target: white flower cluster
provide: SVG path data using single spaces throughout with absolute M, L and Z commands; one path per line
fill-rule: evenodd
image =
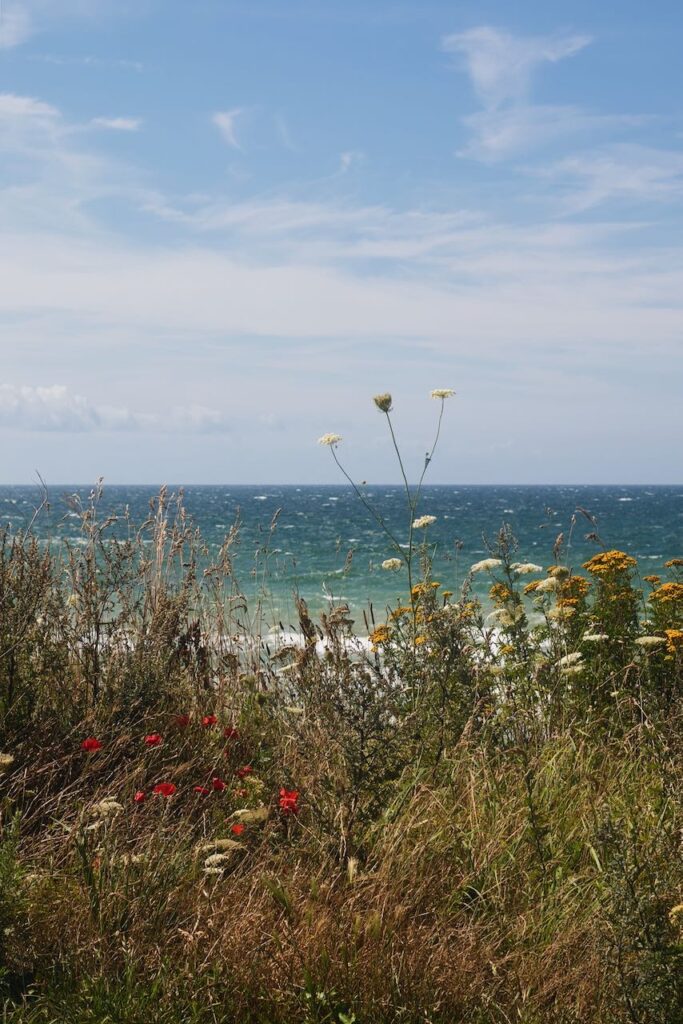
M 448 388 L 443 389 L 435 389 L 431 391 L 431 399 L 439 399 L 443 400 L 455 395 L 455 390 Z
M 511 564 L 510 569 L 521 575 L 525 575 L 542 572 L 543 571 L 542 567 L 533 563 L 517 563 L 519 562 Z
M 431 525 L 435 522 L 437 517 L 430 515 L 424 515 L 414 520 L 412 524 L 413 529 L 423 529 Z
M 481 572 L 489 572 L 503 564 L 500 559 L 493 558 L 489 558 L 480 561 L 474 564 L 470 567 L 470 573 L 475 574 Z
M 398 558 L 390 558 L 385 560 L 381 564 L 381 566 L 384 570 L 395 571 L 399 570 L 402 566 L 402 561 Z
M 325 446 L 333 446 L 339 444 L 342 440 L 342 436 L 334 433 L 326 433 L 318 439 L 318 443 Z

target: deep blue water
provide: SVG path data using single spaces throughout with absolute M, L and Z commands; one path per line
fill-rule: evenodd
M 213 553 L 238 515 L 242 523 L 239 543 L 233 552 L 236 572 L 245 594 L 252 595 L 263 585 L 264 546 L 270 547 L 266 585 L 271 613 L 284 621 L 293 619 L 292 593 L 296 588 L 316 611 L 324 607 L 329 596 L 349 602 L 361 629 L 360 611 L 371 600 L 379 609 L 405 591 L 405 571 L 395 575 L 380 569 L 381 561 L 393 555 L 391 545 L 348 486 L 192 486 L 184 489 L 185 507 Z M 429 530 L 429 540 L 434 550 L 434 575 L 447 588 L 457 592 L 470 564 L 489 555 L 484 537 L 493 542 L 503 521 L 511 525 L 518 539 L 518 560 L 550 565 L 555 538 L 561 532 L 569 539 L 572 515 L 581 506 L 597 518 L 597 529 L 606 548 L 621 548 L 638 558 L 642 575 L 661 570 L 664 559 L 683 556 L 683 486 L 642 487 L 632 486 L 426 486 L 418 513 L 436 515 L 437 521 Z M 77 492 L 84 498 L 91 488 L 69 485 L 50 488 L 50 511 L 37 519 L 32 529 L 40 538 L 78 540 L 79 526 L 62 495 Z M 36 487 L 0 487 L 0 523 L 16 530 L 26 526 L 41 495 Z M 133 523 L 140 525 L 158 488 L 143 486 L 106 486 L 101 512 L 120 512 L 128 505 Z M 397 486 L 377 486 L 367 489 L 367 497 L 379 508 L 388 526 L 402 541 L 406 539 L 408 519 L 403 491 Z M 585 536 L 594 528 L 579 514 L 565 559 L 576 568 L 599 548 Z M 489 581 L 481 575 L 475 579 L 483 597 Z M 276 511 L 280 510 L 275 530 L 269 540 L 269 525 Z

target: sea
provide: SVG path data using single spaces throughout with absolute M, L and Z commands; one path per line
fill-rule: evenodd
M 296 621 L 294 594 L 303 598 L 315 615 L 329 608 L 331 603 L 347 603 L 358 634 L 364 633 L 370 608 L 381 617 L 388 606 L 405 601 L 408 589 L 405 569 L 395 572 L 382 569 L 381 562 L 396 555 L 387 534 L 349 486 L 250 486 L 216 485 L 167 488 L 169 496 L 180 492 L 189 520 L 198 528 L 206 545 L 205 564 L 215 557 L 232 526 L 239 522 L 238 538 L 231 551 L 235 575 L 243 593 L 252 602 L 259 600 L 272 623 L 287 626 Z M 472 564 L 493 554 L 503 524 L 511 530 L 516 547 L 515 560 L 547 566 L 556 561 L 553 549 L 562 533 L 562 560 L 575 569 L 599 550 L 617 548 L 638 558 L 640 576 L 661 572 L 665 578 L 664 560 L 683 556 L 683 486 L 431 486 L 422 491 L 417 515 L 436 516 L 434 524 L 417 536 L 426 540 L 435 579 L 457 596 Z M 38 486 L 0 486 L 0 526 L 16 532 L 30 528 L 38 539 L 55 545 L 84 543 L 80 521 L 74 509 L 74 494 L 85 504 L 92 486 L 66 485 L 49 487 L 49 507 L 33 517 L 43 497 Z M 99 517 L 128 514 L 131 523 L 139 527 L 148 517 L 158 486 L 105 486 L 99 505 Z M 364 490 L 365 497 L 400 545 L 407 543 L 409 517 L 404 489 L 394 485 L 373 485 Z M 490 580 L 484 573 L 473 577 L 474 590 L 486 605 Z M 111 535 L 125 528 L 122 517 L 108 529 Z

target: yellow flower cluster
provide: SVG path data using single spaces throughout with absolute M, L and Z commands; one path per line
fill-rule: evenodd
M 683 558 L 674 558 L 665 562 L 665 568 L 679 567 L 683 567 Z
M 393 610 L 390 614 L 391 619 L 395 621 L 403 616 L 411 613 L 412 609 L 408 606 L 400 606 Z
M 683 601 L 683 583 L 670 582 L 664 584 L 650 594 L 650 600 L 662 604 L 668 604 L 680 601 Z
M 370 635 L 369 639 L 373 646 L 378 646 L 387 643 L 390 638 L 390 633 L 389 628 L 385 625 L 381 625 L 376 627 Z
M 421 583 L 414 585 L 411 592 L 413 597 L 418 597 L 426 595 L 433 589 L 438 588 L 441 584 L 435 580 L 430 582 Z
M 654 575 L 648 575 L 643 577 L 643 580 L 646 582 L 656 586 L 661 582 L 661 577 L 653 574 Z
M 513 597 L 513 593 L 507 585 L 497 582 L 492 585 L 489 591 L 489 595 L 491 599 L 495 604 L 502 605 L 506 604 Z
M 610 550 L 612 551 L 602 552 L 592 557 L 590 560 L 583 564 L 583 568 L 598 576 L 605 576 L 625 572 L 631 568 L 635 567 L 637 563 L 635 559 L 623 552 L 616 550 Z
M 667 651 L 672 655 L 683 651 L 683 630 L 675 629 L 668 629 L 663 632 L 665 632 L 667 644 Z
M 414 642 L 416 646 L 424 645 L 427 641 L 427 637 L 423 635 L 417 635 Z

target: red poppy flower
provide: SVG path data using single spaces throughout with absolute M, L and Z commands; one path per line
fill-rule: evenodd
M 179 715 L 176 715 L 174 720 L 176 725 L 181 728 L 185 728 L 189 725 L 190 721 L 190 716 L 187 714 L 183 714 Z
M 202 727 L 207 728 L 212 727 L 217 724 L 217 716 L 212 714 L 208 715 L 205 715 L 202 720 Z
M 295 790 L 288 790 L 281 787 L 279 797 L 279 806 L 283 813 L 288 814 L 297 814 L 299 810 L 298 802 L 299 796 L 299 792 Z
M 218 777 L 212 777 L 212 786 L 213 790 L 221 792 L 225 790 L 228 785 Z
M 194 791 L 202 795 L 209 795 L 210 790 L 200 785 L 196 785 L 198 786 L 194 786 Z
M 134 802 L 139 803 L 143 803 L 146 799 L 146 795 L 144 791 L 136 791 L 134 798 Z
M 241 779 L 243 779 L 254 771 L 251 765 L 246 765 L 241 768 L 236 770 L 236 775 Z
M 153 793 L 167 797 L 171 796 L 176 793 L 177 787 L 172 783 L 165 782 L 156 785 L 153 789 Z
M 238 730 L 235 727 L 229 726 L 224 729 L 223 733 L 224 739 L 230 739 L 234 740 L 238 739 L 240 734 Z
M 160 745 L 162 742 L 162 738 L 160 734 L 151 734 L 146 736 L 144 740 L 145 744 L 151 747 Z
M 98 739 L 93 737 L 89 737 L 82 742 L 81 747 L 84 751 L 96 751 L 102 749 L 103 745 Z
M 234 835 L 238 836 L 242 835 L 245 830 L 245 825 L 240 823 L 236 823 L 231 826 L 231 831 Z

